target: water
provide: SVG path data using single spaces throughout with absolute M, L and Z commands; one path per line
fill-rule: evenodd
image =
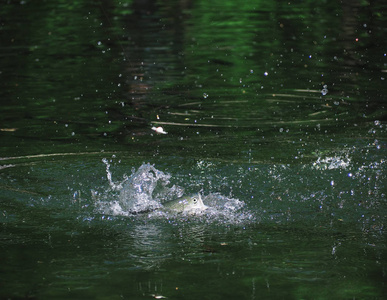
M 374 297 L 382 293 L 385 256 L 385 159 L 370 163 L 358 162 L 355 151 L 344 155 L 319 157 L 309 164 L 299 165 L 267 164 L 239 164 L 203 161 L 188 163 L 157 162 L 163 170 L 167 166 L 175 166 L 174 174 L 169 173 L 147 163 L 129 172 L 127 162 L 129 157 L 103 159 L 109 165 L 108 174 L 100 156 L 57 157 L 49 161 L 35 159 L 18 163 L 2 170 L 2 238 L 3 256 L 8 260 L 2 267 L 5 274 L 13 273 L 11 269 L 23 269 L 23 280 L 8 274 L 4 279 L 3 293 L 22 296 L 27 295 L 44 298 L 93 297 L 104 295 L 108 297 L 140 298 L 155 295 L 171 298 L 228 297 L 258 298 L 262 296 L 269 297 L 355 297 L 359 295 Z M 146 208 L 156 206 L 163 200 L 198 190 L 202 193 L 204 203 L 211 208 L 198 215 L 176 214 L 153 211 L 137 214 L 130 213 L 121 202 L 129 199 L 144 202 Z M 60 176 L 65 168 L 69 177 Z M 91 193 L 98 191 L 97 200 Z
M 2 111 L 0 117 L 0 298 L 63 299 L 275 299 L 327 299 L 338 298 L 383 299 L 386 292 L 386 93 L 385 82 L 386 62 L 385 19 L 382 0 L 366 4 L 356 2 L 252 3 L 244 1 L 220 2 L 173 2 L 106 1 L 102 4 L 91 1 L 21 2 L 5 1 L 0 12 L 0 95 Z M 198 191 L 209 209 L 197 214 L 175 213 L 161 210 L 164 202 Z

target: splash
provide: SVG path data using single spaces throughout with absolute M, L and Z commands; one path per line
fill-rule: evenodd
M 312 167 L 315 169 L 320 170 L 342 169 L 345 169 L 350 166 L 351 160 L 347 155 L 343 157 L 344 156 L 340 156 L 334 155 L 336 156 L 321 158 L 320 157 L 313 163 Z
M 170 186 L 170 181 L 171 175 L 165 173 L 157 169 L 149 163 L 141 165 L 138 170 L 132 169 L 132 173 L 130 176 L 124 175 L 122 182 L 114 182 L 112 178 L 112 173 L 110 169 L 110 165 L 107 159 L 102 160 L 106 167 L 106 175 L 110 188 L 101 194 L 92 191 L 92 195 L 98 204 L 99 209 L 104 213 L 115 215 L 125 215 L 136 214 L 142 212 L 154 210 L 162 207 L 161 203 L 170 199 L 180 197 L 185 190 L 175 185 Z
M 206 219 L 209 220 L 213 219 L 227 223 L 237 224 L 250 222 L 251 221 L 256 221 L 255 215 L 250 212 L 246 207 L 246 203 L 245 202 L 235 198 L 225 196 L 219 193 L 211 193 L 202 199 L 209 208 L 206 211 Z
M 185 188 L 170 183 L 172 176 L 159 170 L 149 163 L 143 164 L 137 169 L 132 169 L 132 174 L 129 176 L 124 175 L 122 182 L 114 182 L 112 178 L 112 173 L 110 169 L 110 165 L 107 159 L 102 159 L 106 167 L 106 176 L 110 187 L 102 193 L 92 192 L 92 195 L 95 200 L 97 210 L 105 215 L 116 216 L 144 216 L 148 218 L 173 220 L 184 219 L 187 217 L 207 222 L 220 221 L 230 223 L 239 223 L 247 220 L 251 220 L 254 216 L 248 211 L 244 210 L 245 204 L 244 202 L 234 198 L 224 196 L 219 193 L 210 193 L 206 195 L 201 194 L 203 202 L 209 208 L 204 211 L 190 215 L 183 213 L 174 213 L 169 211 L 163 210 L 163 203 L 176 199 L 184 195 Z

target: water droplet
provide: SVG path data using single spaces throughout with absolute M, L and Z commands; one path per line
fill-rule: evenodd
M 203 93 L 203 98 L 206 98 L 204 99 L 208 98 L 209 95 L 207 93 Z
M 326 95 L 328 92 L 327 85 L 324 85 L 322 90 L 321 91 L 322 95 Z
M 264 76 L 268 76 L 268 72 L 264 72 Z

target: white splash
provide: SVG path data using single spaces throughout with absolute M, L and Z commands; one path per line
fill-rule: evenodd
M 125 216 L 144 215 L 149 218 L 155 218 L 176 219 L 188 217 L 202 219 L 207 222 L 219 221 L 229 223 L 240 223 L 254 218 L 252 213 L 244 209 L 245 203 L 238 199 L 224 196 L 219 193 L 211 193 L 207 195 L 200 193 L 204 204 L 209 208 L 200 213 L 195 214 L 175 213 L 163 210 L 163 203 L 181 197 L 184 193 L 184 188 L 176 185 L 172 185 L 170 181 L 172 175 L 162 172 L 149 163 L 141 165 L 137 170 L 133 169 L 131 176 L 124 176 L 122 182 L 115 183 L 112 179 L 112 174 L 110 170 L 110 165 L 107 159 L 102 159 L 106 166 L 106 174 L 110 188 L 101 193 L 92 191 L 92 197 L 94 200 L 97 211 L 104 214 L 114 216 Z
M 313 163 L 312 167 L 318 170 L 322 170 L 341 169 L 345 169 L 350 166 L 351 160 L 348 156 L 347 154 L 345 157 L 339 156 L 326 157 L 322 159 L 320 157 Z

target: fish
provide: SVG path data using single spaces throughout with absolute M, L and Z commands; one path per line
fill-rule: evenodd
M 169 201 L 165 203 L 163 203 L 163 206 L 164 210 L 177 212 L 181 213 L 185 212 L 186 213 L 194 213 L 203 211 L 207 209 L 208 208 L 202 201 L 200 193 L 195 193 L 197 194 L 194 194 L 183 196 L 175 200 Z

